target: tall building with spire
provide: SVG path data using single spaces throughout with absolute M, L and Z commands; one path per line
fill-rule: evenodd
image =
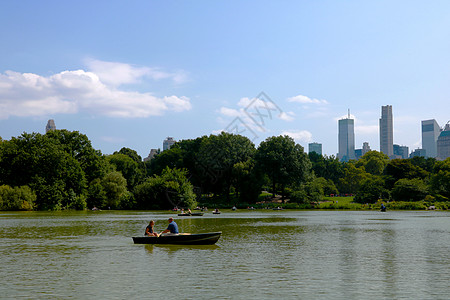
M 393 155 L 393 122 L 392 105 L 387 105 L 382 107 L 381 113 L 382 111 L 381 117 L 379 121 L 380 145 L 380 151 L 390 157 L 394 156 Z
M 430 120 L 423 120 L 422 123 L 422 149 L 426 150 L 426 156 L 429 157 L 436 158 L 437 156 L 437 141 L 440 134 L 441 130 L 436 120 L 432 119 Z
M 48 122 L 45 129 L 46 129 L 46 134 L 48 131 L 55 130 L 56 130 L 56 126 L 54 121 L 55 120 L 52 119 L 48 120 Z
M 350 110 L 348 113 L 348 117 L 338 121 L 338 143 L 339 148 L 338 159 L 342 161 L 348 161 L 351 159 L 355 159 L 355 146 L 354 123 L 354 119 L 351 119 L 350 114 Z

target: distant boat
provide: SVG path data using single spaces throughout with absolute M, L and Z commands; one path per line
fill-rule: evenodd
M 216 209 L 211 213 L 216 214 L 220 214 L 221 212 L 217 209 Z
M 214 232 L 210 233 L 204 233 L 194 234 L 188 233 L 176 234 L 162 235 L 158 237 L 154 236 L 132 237 L 135 244 L 165 244 L 188 245 L 212 245 L 216 243 L 219 239 L 222 232 Z
M 199 212 L 196 212 L 192 213 L 181 213 L 177 215 L 179 216 L 202 216 L 205 214 L 200 212 Z

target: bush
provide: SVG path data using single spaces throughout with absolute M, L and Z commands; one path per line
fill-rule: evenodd
M 392 192 L 392 196 L 395 201 L 414 201 L 412 202 L 423 200 L 428 193 L 426 184 L 421 179 L 417 178 L 411 179 L 407 179 L 403 178 L 398 180 L 394 185 Z
M 427 208 L 427 206 L 423 203 L 425 202 L 412 202 L 398 201 L 394 201 L 386 204 L 387 209 L 400 210 L 426 210 Z
M 36 194 L 27 186 L 15 187 L 13 188 L 4 184 L 3 186 L 0 186 L 0 210 L 12 210 L 10 211 L 18 210 L 33 210 L 35 203 L 36 198 Z

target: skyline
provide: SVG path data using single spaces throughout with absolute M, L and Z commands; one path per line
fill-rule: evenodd
M 409 1 L 365 3 L 324 1 L 319 3 L 286 1 L 281 4 L 263 1 L 234 2 L 226 1 L 185 3 L 176 1 L 168 3 L 148 2 L 122 3 L 118 1 L 63 3 L 48 0 L 42 4 L 7 2 L 0 3 L 2 47 L 0 51 L 0 135 L 4 140 L 28 132 L 44 132 L 48 119 L 54 119 L 58 129 L 76 130 L 87 135 L 95 148 L 108 155 L 125 147 L 136 150 L 144 159 L 152 148 L 161 148 L 165 137 L 174 137 L 177 141 L 211 134 L 227 128 L 237 117 L 251 125 L 249 131 L 256 145 L 269 136 L 288 134 L 307 151 L 309 142 L 322 143 L 324 155 L 338 154 L 338 120 L 343 118 L 349 108 L 355 121 L 355 148 L 361 148 L 364 141 L 379 152 L 379 122 L 381 106 L 393 105 L 393 144 L 409 146 L 410 152 L 422 147 L 420 121 L 434 119 L 443 127 L 450 118 L 450 3 L 444 0 L 428 3 Z M 272 101 L 276 113 L 261 126 L 256 126 L 245 108 L 261 93 Z

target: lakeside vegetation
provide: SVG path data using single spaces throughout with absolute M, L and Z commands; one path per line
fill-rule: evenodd
M 87 136 L 76 131 L 54 130 L 43 135 L 38 133 L 24 133 L 20 136 L 5 140 L 0 139 L 0 210 L 57 210 L 74 209 L 79 210 L 95 208 L 108 209 L 169 209 L 176 207 L 193 208 L 199 206 L 226 208 L 232 206 L 262 208 L 279 207 L 301 209 L 378 209 L 383 201 L 389 209 L 426 209 L 431 206 L 445 210 L 450 206 L 450 158 L 440 162 L 432 158 L 415 157 L 411 159 L 390 159 L 385 154 L 375 151 L 370 151 L 357 161 L 341 162 L 334 156 L 323 156 L 316 153 L 305 154 L 303 147 L 287 136 L 269 137 L 257 147 L 246 137 L 227 133 L 200 137 L 178 142 L 169 149 L 158 154 L 146 163 L 133 149 L 123 148 L 108 156 L 93 148 Z

